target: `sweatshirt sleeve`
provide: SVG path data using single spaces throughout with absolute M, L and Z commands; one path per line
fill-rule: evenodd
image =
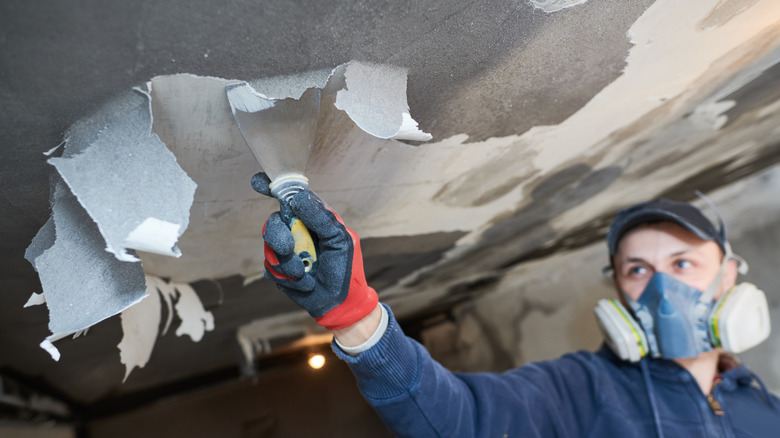
M 590 428 L 594 412 L 598 408 L 596 384 L 588 370 L 587 358 L 578 358 L 574 355 L 567 359 L 528 365 L 503 373 L 452 373 L 433 360 L 423 346 L 404 334 L 387 306 L 389 316 L 387 331 L 376 345 L 354 357 L 343 353 L 334 343 L 334 350 L 349 365 L 356 377 L 361 393 L 398 437 L 430 437 L 537 436 L 578 435 Z

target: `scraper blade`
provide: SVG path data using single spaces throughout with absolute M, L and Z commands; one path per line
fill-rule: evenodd
M 290 98 L 278 100 L 267 99 L 257 92 L 246 82 L 226 86 L 227 96 L 240 131 L 251 151 L 263 169 L 272 181 L 289 174 L 304 175 L 315 138 L 320 105 L 320 88 L 308 88 L 298 100 Z

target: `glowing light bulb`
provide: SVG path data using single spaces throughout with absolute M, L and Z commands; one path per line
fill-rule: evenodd
M 319 354 L 314 354 L 309 357 L 308 363 L 311 368 L 315 369 L 319 369 L 323 367 L 325 363 L 325 358 L 323 355 Z

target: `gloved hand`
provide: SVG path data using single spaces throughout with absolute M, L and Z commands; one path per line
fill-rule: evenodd
M 278 288 L 315 318 L 319 324 L 329 330 L 337 330 L 351 326 L 369 314 L 378 304 L 377 292 L 366 284 L 361 250 L 357 234 L 343 224 L 343 220 L 314 193 L 307 189 L 293 196 L 290 204 L 293 214 L 300 219 L 313 235 L 317 253 L 317 262 L 307 274 L 301 259 L 293 252 L 294 240 L 291 231 L 281 218 L 278 212 L 271 215 L 264 226 L 263 231 L 265 262 L 265 277 L 276 282 Z M 252 178 L 252 187 L 262 195 L 271 196 L 268 177 L 262 172 Z

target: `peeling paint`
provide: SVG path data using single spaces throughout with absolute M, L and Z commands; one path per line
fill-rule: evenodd
M 42 293 L 33 293 L 23 307 L 27 308 L 27 307 L 44 304 L 46 302 L 45 299 L 45 295 Z
M 136 89 L 122 93 L 97 111 L 93 116 L 81 120 L 67 130 L 63 157 L 49 159 L 82 205 L 96 223 L 106 242 L 106 249 L 122 261 L 139 261 L 136 257 L 128 252 L 128 248 L 141 249 L 175 257 L 181 254 L 175 243 L 187 224 L 195 185 L 179 167 L 174 157 L 152 131 L 152 117 L 148 94 L 144 91 Z
M 140 264 L 123 262 L 104 250 L 105 242 L 91 218 L 62 182 L 54 179 L 52 221 L 54 225 L 54 241 L 50 243 L 39 242 L 40 232 L 34 241 L 42 248 L 47 248 L 31 261 L 38 272 L 49 312 L 49 328 L 52 334 L 41 343 L 41 347 L 50 353 L 55 360 L 59 360 L 59 353 L 51 342 L 82 331 L 107 318 L 117 314 L 141 300 L 145 295 L 145 289 L 143 272 Z
M 224 90 L 225 86 L 238 81 L 215 78 L 203 78 L 192 75 L 154 77 L 151 81 L 152 109 L 154 116 L 154 131 L 177 157 L 181 167 L 199 184 L 191 211 L 190 226 L 178 243 L 184 254 L 178 261 L 142 252 L 145 272 L 183 282 L 189 282 L 204 278 L 222 278 L 238 273 L 249 280 L 262 275 L 262 245 L 260 227 L 269 214 L 279 207 L 274 200 L 260 196 L 251 189 L 249 182 L 252 175 L 262 170 L 251 155 L 235 124 Z M 336 132 L 349 132 L 365 146 L 359 148 L 367 154 L 375 153 L 373 146 L 387 143 L 382 138 L 404 137 L 424 140 L 430 137 L 416 128 L 416 124 L 408 114 L 406 98 L 406 70 L 394 67 L 353 62 L 336 68 L 329 73 L 319 71 L 280 78 L 269 78 L 250 82 L 259 94 L 266 96 L 296 96 L 309 86 L 323 87 L 322 116 L 339 118 L 338 127 L 327 127 Z M 318 145 L 315 149 L 307 172 L 313 188 L 324 197 L 329 185 L 319 180 L 317 168 L 322 165 L 322 155 L 317 153 Z M 328 173 L 358 185 L 363 184 L 355 178 L 346 178 L 353 162 L 348 160 L 328 169 Z M 203 252 L 200 248 L 230 248 L 220 252 Z M 327 197 L 329 203 L 337 203 L 339 198 Z M 321 143 L 326 133 L 321 133 L 317 142 Z M 396 149 L 400 144 L 389 141 Z
M 129 75 L 107 75 L 92 88 L 73 80 L 73 71 L 85 72 L 73 61 L 61 79 L 34 82 L 37 100 L 13 99 L 11 109 L 29 119 L 43 105 L 52 106 L 39 113 L 51 121 L 52 133 L 109 93 L 138 79 L 138 72 L 196 71 L 208 75 L 278 74 L 334 65 L 352 54 L 409 69 L 409 113 L 405 101 L 393 115 L 394 125 L 412 124 L 411 113 L 422 120 L 421 127 L 437 134 L 436 142 L 415 147 L 370 136 L 347 114 L 333 109 L 338 96 L 347 96 L 358 89 L 328 78 L 343 77 L 349 66 L 259 79 L 251 82 L 271 97 L 294 97 L 308 84 L 330 89 L 311 170 L 312 185 L 346 220 L 376 252 L 366 256 L 366 274 L 384 297 L 404 302 L 395 309 L 398 315 L 453 299 L 466 299 L 485 278 L 498 278 L 518 263 L 591 242 L 603 235 L 609 214 L 626 203 L 664 193 L 682 199 L 695 188 L 714 187 L 777 161 L 780 130 L 776 70 L 756 68 L 778 44 L 778 2 L 698 0 L 682 1 L 600 1 L 554 13 L 543 10 L 583 2 L 537 1 L 500 6 L 469 3 L 438 6 L 422 15 L 432 24 L 409 29 L 409 18 L 427 5 L 415 5 L 398 16 L 383 6 L 378 14 L 356 16 L 355 29 L 341 29 L 331 16 L 316 17 L 293 40 L 277 43 L 287 34 L 262 27 L 269 37 L 242 54 L 214 47 L 206 64 L 200 46 L 195 65 L 185 59 L 195 43 L 183 45 L 172 66 L 167 29 L 148 39 L 145 54 L 152 55 L 150 43 L 157 40 L 166 60 L 137 55 Z M 155 102 L 155 127 L 193 115 L 195 129 L 170 129 L 175 141 L 192 147 L 189 163 L 207 183 L 199 187 L 188 230 L 179 240 L 186 259 L 174 260 L 144 254 L 144 268 L 181 281 L 241 272 L 247 280 L 258 274 L 262 256 L 259 229 L 276 202 L 259 198 L 248 186 L 248 178 L 258 169 L 228 125 L 220 126 L 224 79 L 189 76 L 189 81 L 166 96 L 179 101 L 181 112 L 169 112 L 161 101 Z M 492 335 L 486 315 L 475 315 L 465 336 L 491 335 L 490 342 L 508 352 L 503 339 Z M 548 318 L 538 296 L 522 305 L 529 307 L 526 323 Z M 136 24 L 162 19 L 177 8 L 160 4 Z M 21 191 L 3 195 L 12 209 L 28 214 Z M 308 328 L 306 316 L 287 314 L 284 323 L 289 330 Z M 195 338 L 208 327 L 207 306 L 197 309 Z M 221 33 L 225 41 L 244 41 L 243 24 Z M 113 45 L 117 57 L 90 56 L 89 68 L 129 54 Z M 10 58 L 21 61 L 29 45 L 8 45 Z M 260 313 L 269 316 L 282 307 L 277 300 L 264 301 Z M 42 65 L 80 57 L 66 49 Z M 44 134 L 14 144 L 53 144 Z M 30 245 L 33 263 L 52 248 Z M 186 240 L 204 230 L 215 233 L 212 241 Z M 155 294 L 174 309 L 177 293 Z M 376 92 L 383 75 L 361 85 Z M 76 382 L 67 382 L 76 398 L 86 398 Z M 19 92 L 19 77 L 9 82 L 9 92 Z M 392 78 L 394 89 L 407 85 L 399 75 Z M 268 348 L 287 341 L 265 337 Z M 354 40 L 345 38 L 369 27 L 368 32 Z M 173 310 L 161 325 L 171 328 Z M 224 353 L 209 364 L 228 362 Z M 402 35 L 401 39 L 381 38 L 391 32 Z M 271 59 L 275 62 L 253 63 L 246 59 Z M 144 387 L 139 379 L 124 389 Z M 382 13 L 395 20 L 373 21 Z M 236 138 L 242 150 L 231 149 Z M 263 291 L 269 282 L 257 282 Z
M 337 92 L 335 107 L 346 112 L 358 127 L 378 138 L 387 139 L 426 141 L 432 138 L 430 134 L 420 131 L 409 113 L 409 108 L 406 95 L 407 81 L 407 73 L 406 69 L 357 63 L 350 63 L 346 67 L 344 74 L 345 87 Z
M 530 0 L 530 2 L 535 8 L 543 10 L 546 13 L 551 13 L 559 11 L 568 8 L 583 4 L 589 0 Z

